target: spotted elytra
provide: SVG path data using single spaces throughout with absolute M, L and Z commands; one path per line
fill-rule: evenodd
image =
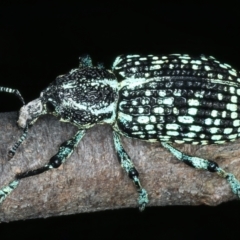
M 168 55 L 122 55 L 116 58 L 113 64 L 112 70 L 107 70 L 100 66 L 94 67 L 89 56 L 80 57 L 80 66 L 64 75 L 58 76 L 54 82 L 41 92 L 40 97 L 21 107 L 17 124 L 25 130 L 19 140 L 9 152 L 13 157 L 17 149 L 27 135 L 28 126 L 33 124 L 41 115 L 51 114 L 57 117 L 62 121 L 71 123 L 79 128 L 77 133 L 67 141 L 62 143 L 57 154 L 52 157 L 46 165 L 37 169 L 24 172 L 16 175 L 14 180 L 0 190 L 0 203 L 18 186 L 21 179 L 42 173 L 51 169 L 59 167 L 70 156 L 84 135 L 87 129 L 97 124 L 111 124 L 113 131 L 113 140 L 118 159 L 121 165 L 135 185 L 139 195 L 138 202 L 140 210 L 143 211 L 148 201 L 148 195 L 146 191 L 141 185 L 137 172 L 130 158 L 122 146 L 120 135 L 152 142 L 161 142 L 162 146 L 167 149 L 179 160 L 195 168 L 207 170 L 216 173 L 227 180 L 234 194 L 240 197 L 240 183 L 233 174 L 226 172 L 221 168 L 215 162 L 201 158 L 187 155 L 171 146 L 172 143 L 184 143 L 197 145 L 218 144 L 236 140 L 240 135 L 240 74 L 228 64 L 221 63 L 213 57 L 207 57 L 203 55 L 195 58 L 185 54 L 172 54 Z M 0 88 L 0 91 L 15 93 L 24 102 L 18 91 L 10 88 Z

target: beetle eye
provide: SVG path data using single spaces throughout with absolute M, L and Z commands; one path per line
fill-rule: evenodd
M 55 107 L 53 103 L 53 102 L 48 101 L 46 104 L 47 111 L 52 112 L 54 112 L 55 111 Z

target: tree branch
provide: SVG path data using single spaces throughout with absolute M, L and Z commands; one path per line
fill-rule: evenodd
M 107 209 L 114 209 L 130 207 L 137 207 L 137 193 L 134 186 L 122 170 L 115 155 L 110 126 L 104 125 L 94 127 L 88 131 L 71 157 L 60 167 L 39 175 L 23 179 L 18 186 L 6 199 L 0 207 L 0 221 L 13 221 L 22 219 L 43 218 L 53 216 L 74 214 L 83 212 L 100 211 Z M 183 205 L 197 205 L 201 204 L 216 205 L 236 198 L 232 193 L 229 185 L 226 181 L 215 174 L 203 171 L 198 171 L 180 162 L 157 143 L 152 144 L 137 140 L 122 138 L 125 149 L 131 157 L 139 173 L 143 187 L 148 191 L 150 202 L 148 206 Z M 16 126 L 17 113 L 0 113 L 0 187 L 5 186 L 14 179 L 14 174 L 43 166 L 56 153 L 60 144 L 75 134 L 77 129 L 69 124 L 59 122 L 56 118 L 49 116 L 43 117 L 36 122 L 33 127 L 29 129 L 29 135 L 12 160 L 8 161 L 7 155 L 8 151 L 22 133 Z M 240 140 L 236 142 L 217 146 L 212 145 L 208 146 L 176 145 L 178 149 L 188 154 L 214 160 L 226 170 L 235 174 L 240 180 L 240 162 L 237 158 L 240 154 Z

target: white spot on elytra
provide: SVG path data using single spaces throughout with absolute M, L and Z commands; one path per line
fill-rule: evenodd
M 203 139 L 204 137 L 205 139 L 205 134 L 200 134 L 199 137 Z M 202 142 L 202 141 L 201 140 L 201 142 Z
M 196 115 L 197 113 L 197 108 L 189 108 L 188 110 L 188 114 L 192 115 Z
M 223 94 L 219 93 L 218 94 L 218 100 L 222 101 L 221 100 L 223 99 Z
M 123 96 L 128 97 L 129 95 L 129 93 L 126 89 L 123 93 Z
M 200 103 L 199 102 L 197 99 L 189 99 L 188 101 L 188 105 L 191 106 L 199 106 Z
M 178 119 L 179 122 L 184 123 L 192 123 L 194 121 L 193 117 L 189 116 L 179 116 Z
M 168 97 L 170 98 L 164 98 L 163 100 L 163 104 L 170 105 L 172 105 L 174 100 L 174 98 L 172 97 Z
M 174 140 L 174 142 L 180 144 L 182 144 L 186 141 L 180 140 Z
M 151 75 L 149 73 L 145 73 L 145 77 L 149 77 Z
M 212 73 L 208 73 L 208 77 L 211 78 L 213 77 L 213 74 Z
M 135 73 L 137 72 L 137 68 L 136 67 L 132 67 L 131 70 L 134 74 Z
M 209 61 L 208 60 L 205 56 L 201 56 L 201 60 L 205 61 Z
M 153 109 L 153 112 L 157 114 L 162 114 L 164 111 L 165 110 L 161 107 L 157 107 Z
M 212 110 L 211 115 L 213 117 L 217 117 L 218 111 L 216 110 Z
M 205 118 L 205 124 L 207 125 L 211 125 L 213 120 L 211 118 L 207 118 L 206 120 Z
M 145 126 L 145 129 L 148 130 L 153 130 L 154 129 L 154 125 L 151 125 L 149 124 Z
M 237 76 L 236 72 L 232 70 L 227 71 L 232 75 L 235 76 Z
M 206 66 L 204 67 L 206 71 L 210 71 L 212 69 L 208 66 Z
M 199 69 L 199 66 L 197 65 L 192 65 L 192 69 L 195 70 Z
M 199 91 L 196 91 L 194 95 L 199 98 L 203 98 L 205 91 L 203 90 Z M 198 100 L 197 99 L 197 101 L 198 101 Z
M 222 136 L 223 135 L 214 135 L 210 137 L 212 138 L 210 139 L 215 140 L 221 140 Z
M 235 127 L 239 127 L 240 125 L 240 120 L 234 120 L 233 123 L 234 128 Z
M 174 65 L 173 64 L 169 64 L 169 68 L 172 69 L 174 68 Z
M 175 131 L 167 131 L 166 134 L 172 136 L 178 136 L 179 134 L 179 132 Z
M 184 59 L 183 59 L 180 61 L 184 64 L 188 64 L 188 60 Z
M 145 93 L 146 96 L 150 96 L 151 95 L 151 91 L 150 90 L 146 90 Z
M 127 55 L 127 59 L 128 58 L 140 57 L 140 55 Z
M 166 124 L 166 129 L 172 130 L 176 130 L 180 128 L 180 125 L 176 124 Z
M 237 134 L 232 134 L 228 136 L 228 139 L 236 139 L 237 138 Z
M 237 103 L 237 98 L 238 100 L 237 96 L 232 96 L 231 99 L 232 104 L 233 103 Z
M 138 131 L 139 129 L 139 127 L 137 126 L 133 126 L 132 129 L 134 131 Z
M 234 119 L 236 119 L 238 117 L 238 113 L 236 112 L 232 112 L 231 114 L 231 118 Z
M 231 94 L 235 94 L 235 87 L 230 87 L 229 90 Z
M 224 140 L 220 141 L 215 141 L 216 144 L 222 144 L 226 142 L 227 141 Z
M 150 70 L 156 70 L 161 68 L 161 66 L 159 65 L 151 65 L 149 69 Z
M 229 134 L 234 130 L 231 128 L 225 128 L 223 132 L 225 134 Z
M 190 142 L 194 140 L 191 138 L 183 138 L 184 141 L 187 141 Z
M 223 75 L 219 74 L 217 75 L 218 77 L 218 79 L 223 79 Z
M 179 113 L 179 108 L 178 110 L 175 106 L 173 109 L 173 114 L 178 115 Z
M 226 118 L 227 113 L 228 112 L 224 111 L 222 113 L 222 118 Z
M 159 90 L 158 94 L 161 98 L 162 97 L 166 96 L 166 90 Z
M 155 123 L 156 123 L 156 117 L 154 116 L 150 116 L 150 122 Z
M 233 111 L 237 111 L 237 104 L 228 103 L 226 107 L 228 110 Z
M 199 60 L 192 60 L 191 63 L 194 64 L 198 64 L 199 65 L 203 63 Z
M 228 64 L 224 63 L 224 64 L 226 67 L 230 68 L 232 67 Z
M 190 131 L 200 132 L 202 129 L 202 127 L 197 125 L 191 125 L 189 128 Z
M 227 66 L 224 64 L 223 64 L 218 65 L 222 68 L 227 69 Z
M 221 121 L 221 119 L 215 119 L 214 121 L 214 125 L 218 125 L 216 126 L 220 125 Z
M 157 129 L 162 130 L 163 129 L 163 125 L 161 124 L 157 124 Z
M 147 116 L 139 116 L 137 120 L 140 124 L 141 123 L 145 124 L 149 123 L 149 117 Z
M 214 134 L 218 132 L 219 128 L 213 127 L 211 128 L 209 128 L 209 131 L 212 133 L 210 134 Z

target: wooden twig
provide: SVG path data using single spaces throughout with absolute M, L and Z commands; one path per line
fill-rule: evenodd
M 137 194 L 134 186 L 122 170 L 114 151 L 111 131 L 111 127 L 106 125 L 98 125 L 88 131 L 72 156 L 60 167 L 39 175 L 21 180 L 19 185 L 7 198 L 0 207 L 0 222 L 13 221 L 22 219 L 43 218 L 53 216 L 74 214 L 83 212 L 102 211 L 108 209 L 114 209 L 130 207 L 135 207 L 137 212 Z M 197 205 L 201 204 L 216 205 L 236 198 L 232 193 L 226 180 L 213 173 L 195 170 L 177 160 L 157 143 L 152 144 L 138 140 L 123 138 L 123 144 L 139 172 L 142 184 L 149 194 L 150 206 L 181 205 Z M 21 146 L 12 160 L 8 161 L 7 152 L 21 134 L 21 130 L 16 127 L 17 113 L 0 113 L 0 187 L 5 186 L 14 179 L 15 174 L 42 166 L 56 153 L 60 144 L 72 136 L 76 132 L 76 128 L 69 124 L 61 123 L 51 116 L 42 117 L 29 130 L 29 135 L 26 140 Z M 217 146 L 212 145 L 208 146 L 175 145 L 185 153 L 213 160 L 226 170 L 233 173 L 240 179 L 240 163 L 239 159 L 240 151 L 240 140 L 236 142 Z

